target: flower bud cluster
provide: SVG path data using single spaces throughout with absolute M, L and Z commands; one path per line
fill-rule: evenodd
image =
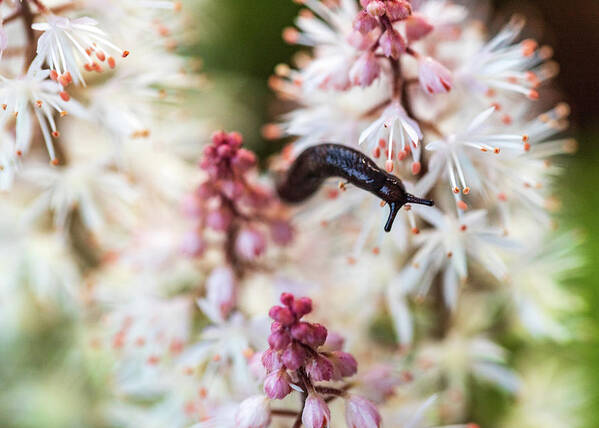
M 364 398 L 348 394 L 345 389 L 339 389 L 317 386 L 316 382 L 331 381 L 340 381 L 357 373 L 357 363 L 354 357 L 349 353 L 342 351 L 343 340 L 340 336 L 333 334 L 329 335 L 327 329 L 321 324 L 302 321 L 303 317 L 312 311 L 312 300 L 306 297 L 296 298 L 290 293 L 283 293 L 279 299 L 284 306 L 273 306 L 268 313 L 273 320 L 268 341 L 270 346 L 262 355 L 262 362 L 268 373 L 264 381 L 264 392 L 270 399 L 283 399 L 295 389 L 307 392 L 301 418 L 304 425 L 308 428 L 319 428 L 329 425 L 331 417 L 330 410 L 324 396 L 341 397 L 345 398 L 346 418 L 348 426 L 364 428 L 375 428 L 380 426 L 381 418 L 374 404 Z
M 186 235 L 183 245 L 184 252 L 191 256 L 202 256 L 207 247 L 204 231 L 209 230 L 226 234 L 227 238 L 225 248 L 229 262 L 252 262 L 264 254 L 267 248 L 268 234 L 273 242 L 278 245 L 286 245 L 292 240 L 292 230 L 282 207 L 270 189 L 256 182 L 252 177 L 255 172 L 257 161 L 254 153 L 241 147 L 244 140 L 239 133 L 226 133 L 221 131 L 213 134 L 212 143 L 206 146 L 199 166 L 207 173 L 207 179 L 191 194 L 187 196 L 183 203 L 183 212 L 195 222 L 195 228 Z

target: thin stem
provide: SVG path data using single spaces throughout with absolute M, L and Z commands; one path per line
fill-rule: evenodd
M 295 417 L 299 416 L 297 411 L 281 409 L 271 409 L 271 415 L 275 416 L 286 417 Z
M 342 389 L 320 386 L 315 386 L 315 390 L 320 393 L 323 394 L 338 396 L 342 396 L 346 395 L 346 390 Z

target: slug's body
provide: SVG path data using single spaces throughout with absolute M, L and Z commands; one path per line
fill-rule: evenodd
M 381 169 L 368 157 L 363 153 L 345 146 L 336 144 L 320 144 L 309 148 L 300 154 L 291 166 L 284 181 L 278 187 L 278 192 L 281 199 L 287 202 L 296 203 L 303 201 L 313 195 L 328 177 L 338 177 L 343 178 L 354 185 L 375 195 L 388 204 L 390 208 L 390 213 L 385 228 L 386 233 L 391 230 L 394 220 L 401 207 L 407 203 L 412 203 L 433 206 L 433 201 L 418 198 L 406 192 L 401 180 Z

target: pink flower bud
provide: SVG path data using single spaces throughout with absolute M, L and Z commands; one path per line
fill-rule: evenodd
M 380 65 L 376 58 L 375 54 L 371 51 L 364 52 L 353 65 L 350 71 L 350 78 L 353 84 L 361 86 L 363 88 L 370 86 L 373 82 L 373 81 L 379 77 L 381 70 Z
M 316 382 L 323 381 L 328 381 L 333 379 L 335 372 L 335 368 L 333 364 L 330 360 L 325 357 L 321 355 L 317 355 L 309 360 L 306 366 L 306 373 L 308 374 L 312 381 Z
M 292 326 L 291 331 L 292 337 L 301 342 L 315 349 L 322 345 L 326 341 L 327 331 L 325 327 L 319 324 L 312 324 L 305 322 L 301 322 Z
M 280 297 L 280 302 L 286 306 L 290 308 L 291 308 L 293 303 L 295 299 L 295 297 L 290 293 L 283 292 Z
M 365 390 L 368 391 L 368 397 L 378 403 L 382 403 L 393 395 L 395 391 L 395 387 L 402 383 L 391 366 L 379 365 L 366 372 L 362 377 L 361 382 Z
M 254 153 L 245 149 L 239 149 L 236 153 L 231 162 L 233 168 L 236 173 L 241 175 L 256 165 L 256 157 Z
M 370 16 L 375 17 L 379 17 L 385 14 L 386 8 L 385 9 L 385 4 L 384 2 L 379 0 L 374 0 L 376 1 L 372 1 L 366 6 L 366 10 Z
M 292 305 L 292 308 L 299 319 L 312 311 L 312 300 L 307 297 L 302 297 L 302 298 L 295 300 Z
M 272 240 L 278 245 L 288 245 L 293 239 L 293 230 L 289 222 L 281 220 L 276 220 L 270 223 L 270 229 Z
M 418 14 L 414 14 L 406 20 L 406 33 L 409 43 L 420 40 L 431 32 L 432 32 L 434 28 L 423 15 Z
M 214 196 L 216 196 L 217 192 L 216 190 L 210 182 L 205 182 L 200 185 L 195 192 L 198 197 L 205 200 L 210 198 Z
M 268 338 L 268 342 L 271 347 L 276 350 L 281 350 L 287 347 L 291 341 L 291 338 L 286 330 L 280 330 L 271 333 Z
M 338 351 L 342 350 L 343 346 L 344 346 L 345 340 L 340 334 L 333 332 L 328 332 L 327 338 L 325 342 L 324 347 L 326 351 Z
M 285 366 L 290 370 L 296 370 L 303 366 L 306 359 L 306 353 L 303 347 L 297 342 L 294 342 L 284 350 L 282 354 L 281 359 Z
M 275 321 L 279 323 L 284 326 L 289 326 L 295 322 L 295 317 L 289 308 L 285 307 L 277 306 L 273 306 L 269 312 L 269 316 Z
M 364 34 L 368 33 L 374 29 L 378 26 L 378 20 L 370 15 L 364 10 L 359 12 L 354 20 L 353 25 L 354 30 Z
M 189 257 L 198 257 L 202 256 L 206 248 L 206 243 L 200 234 L 196 231 L 188 231 L 185 235 L 182 242 L 181 247 L 182 252 Z
M 203 213 L 203 203 L 202 199 L 195 194 L 187 194 L 183 199 L 181 206 L 184 215 L 191 218 L 196 217 L 200 217 Z
M 210 274 L 206 282 L 206 288 L 207 292 L 206 299 L 212 306 L 218 309 L 222 318 L 225 319 L 236 304 L 236 297 L 237 285 L 234 274 L 230 268 L 224 267 L 216 267 Z
M 385 56 L 390 57 L 394 59 L 398 59 L 400 55 L 404 52 L 406 48 L 406 44 L 403 38 L 397 31 L 393 30 L 388 30 L 380 37 L 380 45 Z
M 402 0 L 391 0 L 386 2 L 386 11 L 387 15 L 391 21 L 403 20 L 410 16 L 412 12 L 411 6 L 409 2 Z
M 233 180 L 221 180 L 221 188 L 222 192 L 227 198 L 232 199 L 236 199 L 244 194 L 244 186 L 241 182 Z
M 451 89 L 453 80 L 452 73 L 445 67 L 442 64 L 430 57 L 427 57 L 419 61 L 419 78 L 422 88 L 427 92 L 431 94 L 448 93 Z
M 353 428 L 380 428 L 382 421 L 382 419 L 377 409 L 373 403 L 364 398 L 359 396 L 351 395 L 345 402 L 345 414 L 347 425 Z
M 283 366 L 283 362 L 280 353 L 272 349 L 268 349 L 262 353 L 261 360 L 263 365 L 269 373 L 275 370 L 281 369 Z
M 235 245 L 235 250 L 239 256 L 247 260 L 253 260 L 263 254 L 266 249 L 266 241 L 264 236 L 260 231 L 249 227 L 242 230 L 237 237 Z
M 350 354 L 345 352 L 339 351 L 333 351 L 332 354 L 331 359 L 336 369 L 341 376 L 342 377 L 349 377 L 354 375 L 357 371 L 357 362 L 354 357 Z
M 269 426 L 271 418 L 268 399 L 262 395 L 255 395 L 244 400 L 240 405 L 235 416 L 235 421 L 237 428 L 266 428 Z
M 286 370 L 282 369 L 275 371 L 271 372 L 265 379 L 264 384 L 264 391 L 269 398 L 274 399 L 282 399 L 288 395 L 291 391 L 290 384 L 291 380 Z
M 232 221 L 233 217 L 231 212 L 227 208 L 221 208 L 211 211 L 207 214 L 205 220 L 206 226 L 214 230 L 219 231 L 226 231 L 230 225 Z
M 261 381 L 266 377 L 267 373 L 266 369 L 262 361 L 262 357 L 264 356 L 264 352 L 255 352 L 250 358 L 248 362 L 248 366 L 250 371 L 255 378 Z
M 360 0 L 360 4 L 363 8 L 367 8 L 368 5 L 372 2 L 377 1 L 375 0 Z
M 306 399 L 302 415 L 302 423 L 307 428 L 328 428 L 330 423 L 330 411 L 326 402 L 317 394 L 310 393 Z

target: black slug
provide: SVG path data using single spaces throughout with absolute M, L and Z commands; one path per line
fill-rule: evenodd
M 433 206 L 434 201 L 418 198 L 406 192 L 401 180 L 378 167 L 370 158 L 363 153 L 343 145 L 335 144 L 320 144 L 307 149 L 298 156 L 289 169 L 285 178 L 279 185 L 277 189 L 279 195 L 282 200 L 291 203 L 301 202 L 313 195 L 328 177 L 340 177 L 360 188 L 372 193 L 388 204 L 390 208 L 390 213 L 384 229 L 386 232 L 390 232 L 397 213 L 404 204 L 410 203 Z

